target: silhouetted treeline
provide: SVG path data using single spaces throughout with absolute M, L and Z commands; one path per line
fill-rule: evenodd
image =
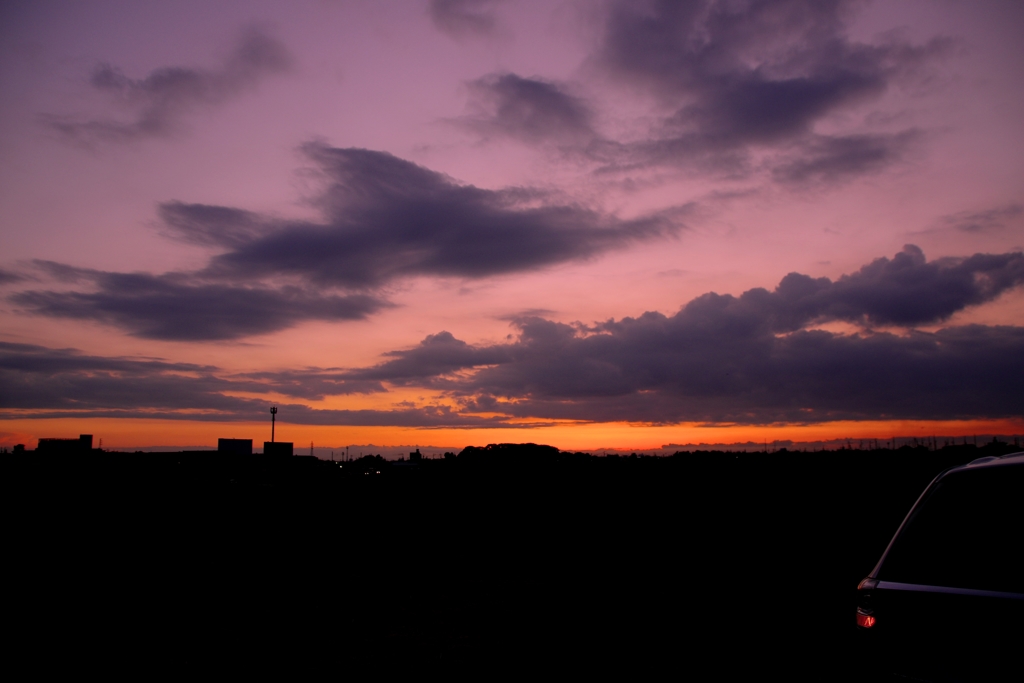
M 209 671 L 355 674 L 362 671 L 489 678 L 502 673 L 631 676 L 753 677 L 777 673 L 788 679 L 863 679 L 852 638 L 855 584 L 869 572 L 916 497 L 939 471 L 983 456 L 1013 451 L 1007 444 L 867 451 L 746 453 L 696 452 L 664 457 L 597 457 L 529 444 L 466 449 L 444 459 L 396 462 L 370 455 L 344 464 L 301 457 L 231 456 L 214 452 L 125 454 L 94 451 L 83 457 L 38 458 L 34 453 L 5 457 L 5 487 L 14 505 L 13 548 L 19 594 L 33 596 L 33 608 L 15 619 L 50 661 L 71 658 L 82 667 L 134 673 Z

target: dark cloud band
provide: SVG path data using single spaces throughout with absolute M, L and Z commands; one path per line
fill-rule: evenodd
M 954 327 L 935 332 L 912 330 L 902 334 L 866 330 L 852 337 L 808 328 L 817 323 L 840 320 L 867 326 L 934 324 L 965 308 L 989 301 L 1024 282 L 1024 254 L 1016 253 L 927 261 L 919 249 L 910 245 L 892 259 L 882 258 L 836 281 L 792 273 L 774 291 L 752 289 L 738 297 L 710 293 L 694 299 L 673 316 L 651 313 L 588 327 L 564 325 L 534 317 L 518 321 L 519 339 L 509 344 L 474 347 L 444 333 L 429 337 L 412 350 L 391 353 L 392 358 L 375 367 L 351 372 L 351 376 L 420 385 L 446 391 L 463 401 L 466 410 L 540 419 L 659 422 L 814 422 L 845 419 L 955 419 L 969 417 L 1007 417 L 1024 415 L 1024 404 L 1014 381 L 1024 369 L 1024 329 L 1016 327 Z
M 0 270 L 0 286 L 11 284 L 23 281 L 24 277 L 16 273 L 1 269 Z
M 321 168 L 329 184 L 318 200 L 325 216 L 322 223 L 279 223 L 263 234 L 239 244 L 231 244 L 220 235 L 235 234 L 222 217 L 209 218 L 211 207 L 174 207 L 179 222 L 188 221 L 192 235 L 201 234 L 205 223 L 207 239 L 221 239 L 231 250 L 214 258 L 207 272 L 212 277 L 245 278 L 249 273 L 278 274 L 306 278 L 315 283 L 350 288 L 378 287 L 397 278 L 419 276 L 477 278 L 533 270 L 563 262 L 583 259 L 637 242 L 674 234 L 678 227 L 661 215 L 625 221 L 576 205 L 545 203 L 540 195 L 525 189 L 487 190 L 455 183 L 449 177 L 382 152 L 360 149 L 340 149 L 312 142 L 303 150 Z M 237 226 L 242 217 L 234 217 L 230 225 Z
M 388 305 L 383 300 L 364 294 L 325 295 L 299 287 L 251 287 L 193 282 L 189 276 L 105 273 L 95 273 L 92 278 L 97 291 L 22 291 L 11 296 L 10 300 L 28 312 L 49 317 L 91 320 L 119 326 L 137 337 L 181 341 L 199 341 L 231 339 L 277 331 L 307 320 L 341 321 L 362 319 Z
M 1024 284 L 1024 253 L 986 254 L 928 262 L 918 248 L 909 245 L 892 259 L 881 258 L 835 281 L 791 273 L 774 290 L 752 289 L 739 296 L 707 294 L 690 301 L 671 317 L 655 312 L 589 326 L 563 324 L 535 317 L 517 320 L 518 337 L 505 345 L 471 345 L 446 332 L 430 335 L 414 348 L 389 352 L 378 366 L 230 374 L 213 367 L 156 360 L 86 356 L 73 351 L 0 343 L 0 408 L 30 417 L 77 415 L 247 421 L 261 415 L 268 402 L 236 395 L 285 395 L 314 401 L 333 395 L 385 392 L 389 386 L 415 386 L 442 392 L 451 404 L 383 410 L 318 410 L 295 404 L 288 407 L 296 422 L 316 424 L 485 427 L 526 420 L 535 425 L 549 420 L 736 423 L 811 422 L 842 420 L 1013 418 L 1024 416 L 1024 397 L 1017 386 L 1024 373 L 1024 328 L 969 325 L 922 332 L 913 325 L 933 324 Z M 838 320 L 864 325 L 859 334 L 845 335 L 814 329 L 814 324 Z M 878 324 L 904 326 L 900 333 L 871 330 Z
M 379 383 L 342 378 L 338 371 L 314 369 L 232 375 L 212 366 L 169 362 L 157 359 L 117 358 L 84 355 L 72 349 L 51 349 L 38 346 L 0 342 L 0 419 L 89 418 L 130 418 L 202 421 L 263 421 L 270 399 L 240 398 L 229 393 L 280 394 L 314 400 L 324 396 L 384 391 Z M 468 428 L 500 425 L 504 420 L 459 413 L 444 405 L 389 410 L 325 410 L 280 401 L 282 418 L 294 424 L 432 427 L 457 427 Z

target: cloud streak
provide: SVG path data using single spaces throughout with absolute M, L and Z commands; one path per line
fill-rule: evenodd
M 312 402 L 330 396 L 386 392 L 395 387 L 418 387 L 440 393 L 444 400 L 429 406 L 399 406 L 392 410 L 322 410 L 285 402 L 290 420 L 305 424 L 486 427 L 513 424 L 541 425 L 551 420 L 620 421 L 667 424 L 684 422 L 761 424 L 780 422 L 811 423 L 838 420 L 1014 418 L 1024 414 L 1018 379 L 1024 372 L 1024 327 L 968 325 L 924 332 L 914 326 L 940 322 L 956 312 L 991 300 L 1024 283 L 1024 253 L 987 254 L 927 261 L 917 247 L 909 246 L 893 258 L 880 258 L 834 281 L 791 273 L 773 290 L 751 289 L 739 296 L 710 293 L 693 299 L 671 317 L 656 312 L 589 325 L 570 325 L 535 317 L 516 320 L 517 337 L 507 344 L 471 345 L 446 332 L 430 335 L 414 348 L 387 352 L 379 365 L 361 368 L 312 368 L 231 374 L 211 366 L 150 359 L 90 357 L 73 350 L 0 343 L 0 405 L 9 417 L 106 416 L 209 420 L 253 420 L 263 416 L 268 401 L 251 396 L 289 396 Z M 840 320 L 863 326 L 859 333 L 844 335 L 813 328 L 816 324 Z M 903 326 L 899 333 L 871 329 L 878 324 Z
M 498 31 L 498 22 L 492 7 L 500 0 L 431 0 L 428 9 L 429 15 L 435 27 L 449 36 L 458 40 L 473 37 L 492 37 Z
M 106 118 L 81 119 L 67 116 L 47 115 L 42 118 L 43 123 L 66 139 L 79 144 L 124 143 L 146 138 L 165 137 L 177 131 L 184 116 L 195 108 L 219 105 L 254 87 L 267 76 L 283 73 L 290 69 L 292 60 L 284 44 L 259 31 L 251 30 L 244 34 L 233 52 L 219 69 L 212 70 L 175 66 L 156 69 L 143 79 L 131 79 L 115 66 L 106 63 L 96 66 L 89 83 L 113 104 L 132 114 L 129 120 Z
M 57 318 L 91 320 L 121 327 L 136 337 L 180 341 L 202 341 L 231 339 L 278 331 L 307 320 L 343 321 L 363 319 L 389 305 L 381 299 L 363 294 L 327 295 L 302 287 L 238 286 L 204 282 L 189 274 L 154 275 L 143 273 L 128 274 L 78 270 L 78 277 L 95 285 L 95 291 L 59 291 L 31 290 L 14 293 L 9 299 L 26 312 Z
M 816 182 L 828 184 L 835 184 L 854 177 L 875 172 L 902 161 L 924 139 L 924 133 L 916 129 L 909 129 L 895 134 L 861 134 L 834 136 L 813 135 L 808 137 L 800 144 L 796 153 L 781 154 L 775 161 L 771 170 L 771 178 L 784 184 L 799 185 Z
M 566 92 L 564 86 L 538 78 L 524 78 L 511 72 L 485 76 L 468 84 L 470 98 L 468 108 L 473 112 L 453 121 L 457 124 L 480 135 L 485 139 L 505 137 L 531 144 L 551 143 L 568 147 L 584 147 L 596 139 L 597 135 L 593 128 L 593 113 L 589 105 L 581 99 Z
M 0 286 L 11 284 L 23 281 L 25 279 L 22 275 L 12 272 L 6 270 L 0 269 Z
M 315 401 L 326 394 L 335 395 L 383 391 L 378 383 L 340 378 L 338 371 L 314 369 L 242 374 L 229 374 L 213 366 L 169 362 L 158 359 L 116 358 L 85 355 L 73 349 L 52 349 L 40 346 L 0 342 L 0 419 L 37 419 L 69 417 L 167 419 L 197 421 L 263 421 L 270 399 L 242 398 L 229 393 L 282 394 Z M 276 402 L 281 408 L 281 419 L 296 424 L 474 428 L 502 424 L 502 419 L 460 414 L 444 404 L 387 410 L 336 410 L 311 408 L 300 403 Z
M 941 221 L 945 227 L 972 234 L 978 234 L 1002 229 L 1024 216 L 1024 206 L 1015 203 L 979 211 L 964 211 L 942 217 Z

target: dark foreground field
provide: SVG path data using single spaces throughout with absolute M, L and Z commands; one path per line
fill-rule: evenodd
M 56 669 L 130 675 L 276 672 L 359 678 L 367 673 L 480 677 L 553 674 L 716 679 L 773 675 L 793 679 L 865 679 L 853 632 L 856 583 L 870 571 L 908 509 L 933 476 L 948 467 L 1013 447 L 753 454 L 695 453 L 666 458 L 594 458 L 515 447 L 404 468 L 361 463 L 362 474 L 305 461 L 191 460 L 171 454 L 94 454 L 87 457 L 7 460 L 6 500 L 19 501 L 9 517 L 9 593 L 18 650 L 39 675 Z

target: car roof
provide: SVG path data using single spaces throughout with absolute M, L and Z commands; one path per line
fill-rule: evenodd
M 951 468 L 946 474 L 957 471 L 972 469 L 986 468 L 1010 465 L 1019 465 L 1024 464 L 1024 452 L 1017 452 L 1008 454 L 1001 456 L 990 456 L 979 458 L 967 464 Z

